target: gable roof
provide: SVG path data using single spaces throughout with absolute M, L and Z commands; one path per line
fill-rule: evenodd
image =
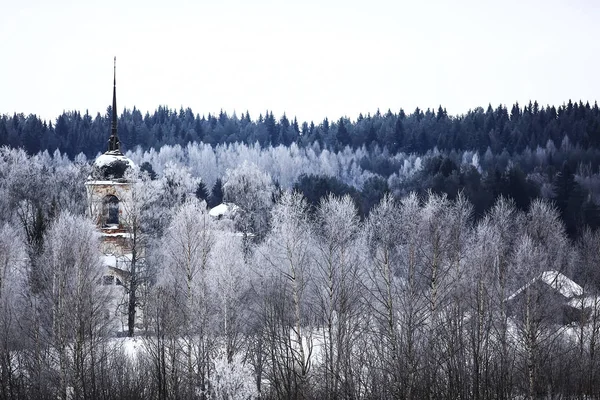
M 512 300 L 536 282 L 542 282 L 553 289 L 567 299 L 583 295 L 583 288 L 569 278 L 557 271 L 551 271 L 545 271 L 520 288 L 507 298 L 506 301 Z

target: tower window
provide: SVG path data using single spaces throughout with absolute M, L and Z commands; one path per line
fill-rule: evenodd
M 104 198 L 103 205 L 103 210 L 105 225 L 119 225 L 119 201 L 117 197 L 113 195 L 109 195 Z

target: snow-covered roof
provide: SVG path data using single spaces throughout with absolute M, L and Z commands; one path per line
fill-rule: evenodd
M 583 288 L 579 285 L 558 271 L 545 271 L 520 288 L 505 300 L 509 301 L 513 299 L 528 288 L 537 281 L 541 281 L 555 290 L 564 297 L 569 299 L 575 297 L 583 295 Z
M 569 306 L 579 309 L 596 308 L 600 307 L 600 298 L 597 296 L 586 296 L 588 297 L 574 298 L 569 301 Z
M 214 207 L 209 211 L 209 215 L 213 217 L 221 217 L 228 214 L 233 211 L 234 211 L 238 208 L 235 204 L 229 203 L 222 203 Z
M 88 180 L 99 181 L 112 180 L 121 180 L 124 178 L 126 170 L 136 167 L 132 160 L 123 155 L 120 151 L 108 151 L 96 158 L 93 164 L 92 172 Z
M 94 166 L 101 167 L 109 165 L 116 161 L 121 161 L 127 163 L 130 167 L 134 166 L 133 161 L 123 155 L 124 154 L 108 151 L 96 158 L 94 162 Z
M 557 271 L 546 271 L 541 274 L 540 279 L 553 288 L 559 292 L 565 297 L 569 298 L 583 295 L 583 288 L 579 285 L 561 273 Z

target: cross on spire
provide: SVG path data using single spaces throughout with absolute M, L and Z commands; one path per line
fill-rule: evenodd
M 109 138 L 109 142 L 108 151 L 113 152 L 118 154 L 122 154 L 120 148 L 120 142 L 118 137 L 117 128 L 117 116 L 116 93 L 116 55 L 114 58 L 114 69 L 113 92 L 112 114 L 111 129 L 111 134 Z

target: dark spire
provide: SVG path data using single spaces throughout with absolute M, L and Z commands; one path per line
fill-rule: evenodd
M 120 147 L 120 143 L 118 138 L 117 129 L 117 116 L 116 93 L 116 55 L 114 61 L 114 71 L 113 92 L 112 115 L 111 129 L 111 133 L 109 141 L 108 151 L 117 153 L 121 154 Z

